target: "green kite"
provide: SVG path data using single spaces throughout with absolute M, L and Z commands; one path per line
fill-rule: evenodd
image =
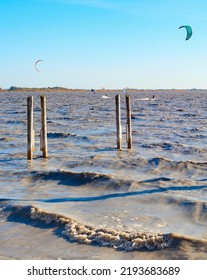
M 186 40 L 190 39 L 190 38 L 192 35 L 192 28 L 191 27 L 187 25 L 182 25 L 184 26 L 180 26 L 179 29 L 184 28 L 186 29 L 187 33 Z

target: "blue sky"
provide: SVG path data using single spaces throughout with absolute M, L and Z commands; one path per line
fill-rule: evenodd
M 207 1 L 201 0 L 87 0 L 0 0 L 0 36 L 1 40 L 0 49 L 1 60 L 0 69 L 0 88 L 7 88 L 11 86 L 34 87 L 46 87 L 61 86 L 71 88 L 106 88 L 121 89 L 125 87 L 143 89 L 174 88 L 207 88 Z M 193 29 L 193 36 L 185 42 L 186 33 L 184 29 L 177 29 L 182 25 L 190 25 Z M 34 62 L 39 59 L 44 60 L 38 65 L 40 72 L 35 71 Z

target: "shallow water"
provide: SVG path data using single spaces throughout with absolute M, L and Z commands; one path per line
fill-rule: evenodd
M 207 91 L 188 91 L 178 92 L 159 91 L 151 92 L 131 92 L 132 113 L 136 116 L 132 119 L 133 141 L 133 149 L 128 150 L 124 141 L 122 151 L 116 151 L 115 93 L 108 93 L 108 99 L 101 98 L 101 93 L 93 94 L 84 92 L 70 93 L 47 93 L 48 148 L 50 157 L 44 160 L 39 149 L 40 109 L 39 93 L 0 93 L 0 225 L 0 259 L 207 259 Z M 27 145 L 26 98 L 30 95 L 34 95 L 35 145 L 35 154 L 33 161 L 27 161 Z M 123 141 L 126 136 L 125 97 L 121 95 L 122 109 Z M 155 100 L 148 100 L 153 94 L 157 96 Z

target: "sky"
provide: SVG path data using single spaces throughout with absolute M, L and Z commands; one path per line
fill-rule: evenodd
M 110 89 L 135 88 L 140 89 L 175 89 L 207 88 L 207 0 L 201 0 L 70 0 L 0 0 L 0 36 L 1 40 L 0 47 L 0 88 L 8 88 L 12 86 L 23 87 L 62 87 L 88 89 L 92 88 L 97 89 L 103 88 Z M 190 25 L 194 31 L 192 37 L 186 41 L 186 30 L 178 28 L 182 25 Z M 38 64 L 39 73 L 34 67 L 36 60 L 44 60 Z

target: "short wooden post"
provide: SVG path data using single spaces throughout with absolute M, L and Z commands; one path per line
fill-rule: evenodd
M 47 158 L 48 156 L 47 139 L 47 129 L 46 112 L 46 96 L 41 95 L 40 97 L 41 105 L 41 122 L 40 139 L 40 150 L 41 150 L 43 154 L 43 158 Z
M 118 95 L 115 97 L 116 105 L 116 120 L 117 136 L 117 149 L 121 149 L 122 147 L 122 133 L 121 120 L 121 116 L 120 101 L 120 95 Z
M 130 96 L 128 95 L 126 95 L 126 111 L 127 123 L 126 128 L 127 142 L 128 148 L 131 149 L 132 147 L 132 133 L 131 118 L 131 109 Z
M 33 120 L 33 96 L 31 96 L 27 98 L 27 144 L 28 142 L 27 149 L 27 156 L 28 160 L 32 160 L 33 156 L 34 148 L 34 137 Z

